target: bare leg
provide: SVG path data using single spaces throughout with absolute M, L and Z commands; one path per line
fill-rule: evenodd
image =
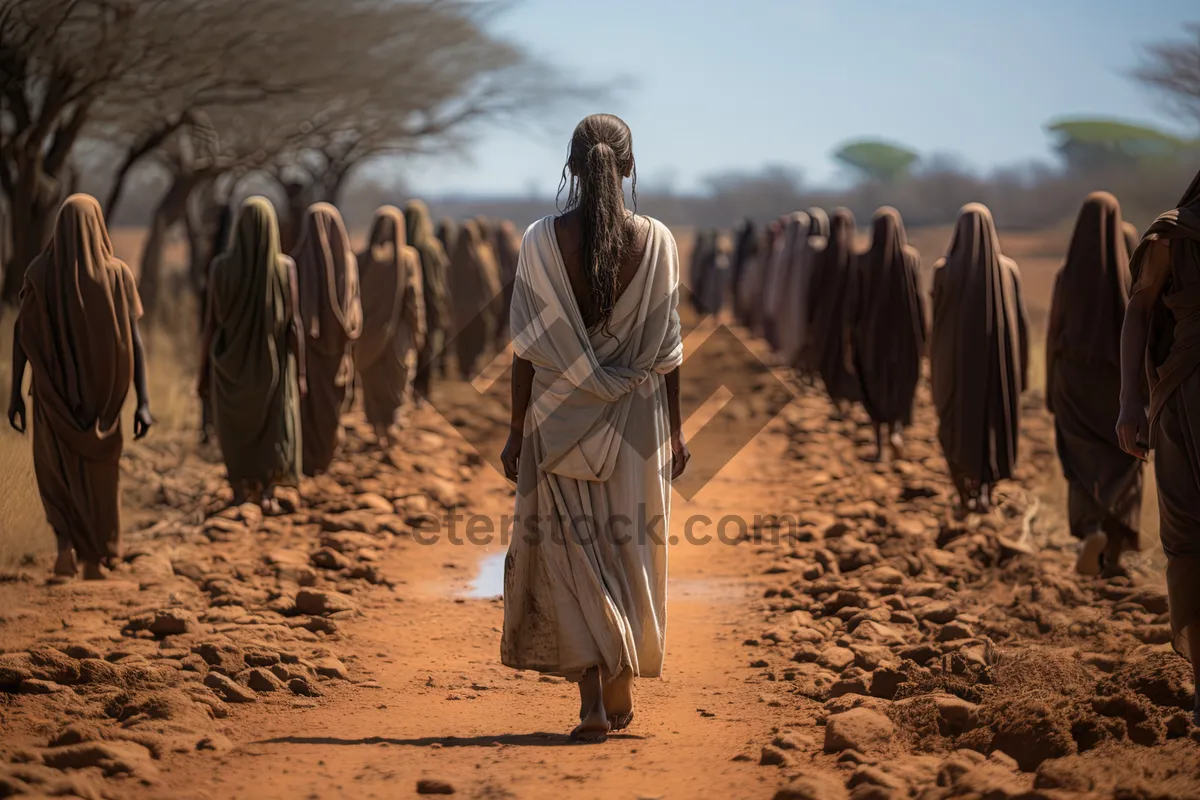
M 875 462 L 881 463 L 885 460 L 884 447 L 884 426 L 880 423 L 872 422 L 876 444 L 876 452 L 873 458 L 868 460 Z
M 104 580 L 105 576 L 98 562 L 89 561 L 85 561 L 83 565 L 83 579 L 89 581 Z
M 275 498 L 275 486 L 269 484 L 262 489 L 260 500 L 260 507 L 265 515 L 270 516 L 276 516 L 282 514 L 283 510 L 279 503 Z
M 1109 578 L 1127 575 L 1121 564 L 1121 556 L 1125 549 L 1122 537 L 1114 535 L 1106 535 L 1106 546 L 1103 556 L 1103 566 L 1102 577 Z
M 77 574 L 78 568 L 77 560 L 73 549 L 68 541 L 60 538 L 57 543 L 58 547 L 57 558 L 53 570 L 54 575 L 61 577 L 73 577 Z
M 605 712 L 603 697 L 603 682 L 600 667 L 593 667 L 584 673 L 580 682 L 580 694 L 581 700 L 580 723 L 570 734 L 571 741 L 602 742 L 606 740 L 610 727 Z
M 389 426 L 381 424 L 375 424 L 374 429 L 378 446 L 385 451 L 391 448 L 391 439 Z
M 889 426 L 890 433 L 889 437 L 893 458 L 897 460 L 902 460 L 904 456 L 903 426 L 899 423 L 894 423 Z
M 612 731 L 618 731 L 627 728 L 634 718 L 634 701 L 632 688 L 634 678 L 631 667 L 626 667 L 620 674 L 607 680 L 604 685 L 603 705 Z
M 1076 572 L 1081 575 L 1092 576 L 1101 574 L 1102 559 L 1109 545 L 1109 537 L 1102 531 L 1097 530 L 1087 535 L 1082 541 L 1076 563 Z

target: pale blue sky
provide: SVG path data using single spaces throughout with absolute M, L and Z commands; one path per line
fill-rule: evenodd
M 840 171 L 828 155 L 841 141 L 870 134 L 892 139 L 925 153 L 949 152 L 980 169 L 1049 155 L 1043 124 L 1066 115 L 1108 115 L 1180 129 L 1161 100 L 1126 77 L 1145 43 L 1177 35 L 1183 21 L 1200 20 L 1200 6 L 1192 0 L 680 0 L 525 0 L 498 21 L 497 28 L 580 81 L 595 82 L 622 75 L 634 80 L 606 109 L 575 108 L 538 122 L 544 130 L 495 130 L 480 138 L 469 162 L 441 160 L 405 169 L 412 186 L 424 194 L 553 194 L 571 130 L 585 110 L 612 110 L 631 124 L 641 180 L 648 184 L 669 182 L 680 192 L 697 189 L 706 175 L 778 164 L 797 168 L 812 182 L 837 181 Z

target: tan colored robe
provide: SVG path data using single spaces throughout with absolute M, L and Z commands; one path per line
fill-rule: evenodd
M 1104 191 L 1090 194 L 1080 211 L 1064 265 L 1055 279 L 1046 349 L 1048 407 L 1055 417 L 1057 451 L 1069 486 L 1068 505 L 1071 534 L 1081 539 L 1101 530 L 1128 549 L 1138 549 L 1142 486 L 1142 461 L 1121 450 L 1114 425 L 1120 410 L 1120 336 L 1131 283 L 1126 233 L 1117 199 Z
M 859 257 L 854 294 L 853 357 L 862 390 L 863 405 L 874 424 L 907 425 L 911 423 L 914 396 L 920 376 L 926 338 L 924 305 L 919 287 L 920 255 L 908 244 L 901 216 L 894 208 L 884 207 L 875 212 L 871 248 Z
M 532 362 L 535 372 L 520 461 L 513 534 L 505 564 L 505 614 L 500 656 L 505 665 L 575 678 L 599 664 L 615 675 L 628 666 L 636 676 L 655 677 L 661 674 L 666 626 L 666 539 L 669 528 L 671 451 L 664 375 L 681 364 L 683 353 L 678 312 L 679 260 L 673 237 L 664 225 L 652 220 L 643 262 L 617 301 L 608 326 L 589 332 L 576 302 L 555 236 L 552 216 L 532 226 L 524 238 L 512 310 L 512 340 L 517 355 Z
M 93 197 L 74 194 L 61 207 L 49 246 L 26 269 L 18 322 L 21 344 L 32 369 L 33 464 L 47 519 L 61 545 L 68 542 L 82 561 L 111 565 L 119 556 L 120 528 L 119 465 L 123 442 L 120 414 L 134 373 L 133 322 L 142 316 L 142 306 L 130 268 L 115 258 L 100 206 Z
M 419 252 L 421 263 L 426 332 L 423 344 L 419 351 L 415 378 L 413 382 L 414 393 L 421 398 L 429 398 L 433 374 L 441 368 L 446 331 L 451 325 L 446 283 L 449 259 L 440 241 L 435 235 L 429 211 L 422 201 L 413 199 L 406 204 L 405 211 L 408 244 Z
M 393 206 L 384 206 L 376 212 L 366 250 L 357 257 L 360 274 L 363 321 L 362 332 L 354 347 L 354 358 L 363 391 L 364 412 L 368 422 L 377 427 L 392 425 L 409 392 L 419 349 L 425 341 L 425 315 L 421 264 L 418 252 L 406 244 L 406 229 L 403 213 Z
M 352 376 L 350 349 L 362 330 L 362 313 L 357 262 L 339 212 L 328 203 L 316 203 L 305 214 L 295 254 L 300 293 L 301 316 L 306 337 L 305 357 L 308 392 L 301 405 L 303 433 L 303 467 L 305 475 L 315 475 L 327 470 L 335 455 L 341 431 L 340 418 Z
M 468 221 L 463 224 L 451 264 L 448 279 L 454 322 L 454 341 L 460 375 L 465 380 L 474 379 L 481 358 L 490 352 L 494 345 L 495 322 L 499 302 L 503 302 L 498 269 L 491 248 L 483 240 L 476 221 Z
M 214 260 L 210 276 L 210 308 L 213 336 L 209 358 L 210 396 L 216 432 L 231 483 L 248 483 L 264 488 L 276 485 L 298 486 L 301 472 L 301 434 L 297 360 L 292 348 L 291 330 L 294 317 L 291 259 L 281 253 L 276 213 L 268 200 L 259 196 L 246 199 L 237 217 L 229 249 Z
M 989 485 L 1012 476 L 1017 461 L 1020 420 L 1020 397 L 1027 382 L 1028 354 L 1028 327 L 1017 264 L 1001 254 L 999 240 L 990 211 L 980 204 L 969 204 L 962 209 L 946 257 L 936 263 L 933 286 L 933 322 L 930 346 L 932 396 L 939 415 L 939 439 L 951 472 L 978 485 Z

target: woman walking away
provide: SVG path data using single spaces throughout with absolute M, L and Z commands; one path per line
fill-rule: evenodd
M 454 320 L 455 346 L 460 377 L 466 381 L 473 380 L 481 357 L 493 349 L 498 305 L 497 300 L 501 295 L 498 269 L 489 246 L 485 244 L 476 221 L 467 221 L 462 226 L 450 267 L 448 279 Z
M 1080 211 L 1065 262 L 1055 280 L 1046 347 L 1046 394 L 1048 408 L 1055 417 L 1057 451 L 1069 486 L 1068 504 L 1071 533 L 1082 542 L 1076 570 L 1084 575 L 1119 574 L 1119 557 L 1124 550 L 1138 550 L 1142 483 L 1142 461 L 1121 450 L 1113 422 L 1119 414 L 1120 378 L 1120 333 L 1130 289 L 1129 261 L 1119 203 L 1110 193 L 1091 193 Z
M 906 233 L 900 215 L 893 207 L 883 207 L 876 212 L 872 227 L 872 242 L 869 250 L 858 259 L 853 357 L 863 394 L 863 404 L 873 424 L 876 442 L 876 460 L 884 461 L 885 433 L 895 459 L 903 456 L 903 429 L 911 423 L 914 397 L 920 374 L 926 339 L 924 306 L 919 286 L 920 255 L 907 244 Z
M 449 260 L 440 242 L 434 235 L 431 218 L 425 204 L 418 200 L 410 200 L 406 205 L 404 214 L 407 228 L 407 243 L 419 253 L 420 260 L 426 331 L 423 343 L 419 349 L 413 389 L 418 402 L 429 400 L 433 373 L 438 370 L 443 354 L 445 331 L 449 324 L 449 313 L 447 301 L 446 276 Z
M 785 363 L 806 374 L 802 357 L 808 333 L 809 321 L 808 313 L 809 297 L 814 258 L 817 251 L 812 244 L 818 240 L 823 244 L 829 232 L 829 220 L 824 211 L 818 208 L 813 208 L 806 212 L 807 228 L 801 232 L 793 248 L 788 280 L 783 290 L 777 315 L 781 355 Z
M 442 218 L 438 223 L 436 230 L 436 236 L 447 256 L 452 256 L 456 250 L 460 231 L 458 224 L 453 220 L 449 218 Z
M 626 123 L 608 114 L 586 117 L 574 131 L 564 175 L 571 175 L 567 212 L 535 223 L 525 235 L 512 311 L 514 354 L 512 428 L 501 458 L 506 472 L 517 484 L 514 534 L 505 563 L 505 615 L 501 654 L 506 666 L 563 676 L 580 683 L 580 721 L 571 738 L 595 742 L 628 725 L 633 717 L 632 679 L 661 675 L 665 634 L 666 536 L 669 529 L 670 480 L 682 474 L 689 456 L 682 437 L 679 404 L 679 369 L 683 354 L 678 312 L 679 260 L 673 236 L 663 224 L 624 209 L 623 179 L 635 174 L 631 135 Z M 633 530 L 633 520 L 650 520 Z
M 390 430 L 408 394 L 416 362 L 416 354 L 423 344 L 425 333 L 425 315 L 420 255 L 407 245 L 404 215 L 394 206 L 383 206 L 376 212 L 365 252 L 357 257 L 360 273 L 363 320 L 362 332 L 354 347 L 354 362 L 361 381 L 365 417 L 374 429 L 379 447 L 390 450 Z
M 962 208 L 946 256 L 935 264 L 933 291 L 933 322 L 930 347 L 932 394 L 939 418 L 939 439 L 964 512 L 990 510 L 992 487 L 997 481 L 1010 478 L 1017 463 L 1021 396 L 1026 383 L 1028 363 L 1028 327 L 1017 264 L 1001 254 L 999 240 L 989 209 L 975 202 Z
M 111 569 L 120 555 L 119 460 L 124 446 L 120 414 L 132 380 L 136 390 L 135 439 L 144 437 L 153 423 L 149 408 L 144 350 L 137 323 L 143 311 L 130 268 L 115 258 L 99 203 L 87 194 L 69 196 L 60 209 L 49 245 L 27 268 L 13 339 L 9 424 L 20 433 L 26 431 L 26 407 L 21 392 L 27 362 L 32 367 L 31 394 L 33 401 L 33 460 L 38 487 L 48 522 L 56 536 L 58 555 L 53 572 L 62 577 L 74 576 L 82 560 L 84 579 L 103 579 L 102 565 Z
M 1131 260 L 1133 291 L 1126 313 L 1121 340 L 1121 392 L 1118 435 L 1123 450 L 1144 460 L 1153 447 L 1160 513 L 1160 535 L 1167 560 L 1167 583 L 1174 648 L 1191 659 L 1197 689 L 1200 684 L 1200 554 L 1200 419 L 1194 419 L 1200 406 L 1200 314 L 1200 176 L 1198 172 L 1176 208 L 1158 217 L 1146 232 Z M 1200 694 L 1196 699 L 1194 722 L 1200 726 Z M 1146 410 L 1145 387 L 1149 378 L 1149 414 Z
M 857 267 L 854 247 L 855 221 L 849 209 L 838 208 L 831 219 L 829 239 L 815 256 L 808 306 L 815 367 L 835 408 L 835 418 L 846 418 L 850 404 L 859 401 L 862 395 L 858 376 L 853 372 L 850 335 L 853 300 L 849 292 L 854 283 L 853 272 Z
M 340 416 L 353 375 L 350 349 L 361 333 L 362 313 L 357 263 L 339 211 L 330 204 L 317 202 L 305 214 L 295 256 L 303 325 L 306 338 L 305 350 L 308 391 L 301 405 L 303 472 L 310 476 L 326 472 L 334 457 L 341 434 Z
M 494 234 L 494 247 L 499 273 L 502 295 L 496 327 L 496 339 L 500 346 L 507 344 L 509 337 L 509 318 L 512 296 L 521 241 L 512 222 L 505 220 L 498 225 Z
M 228 250 L 215 260 L 210 273 L 210 294 L 200 376 L 200 396 L 211 403 L 216 431 L 236 505 L 252 500 L 270 513 L 279 510 L 273 495 L 277 486 L 299 486 L 301 433 L 299 403 L 305 392 L 304 339 L 300 322 L 298 284 L 294 262 L 281 252 L 278 226 L 273 206 L 263 197 L 251 197 L 241 206 Z

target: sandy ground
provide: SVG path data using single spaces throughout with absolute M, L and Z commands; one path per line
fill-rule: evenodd
M 706 325 L 690 334 L 684 399 L 696 461 L 673 506 L 666 675 L 638 685 L 635 723 L 600 746 L 568 743 L 578 698 L 573 685 L 500 666 L 499 540 L 467 542 L 466 519 L 497 520 L 511 509 L 511 490 L 492 466 L 506 419 L 503 378 L 482 394 L 466 384 L 444 384 L 435 407 L 411 413 L 397 447 L 384 458 L 369 449 L 359 415 L 348 415 L 344 459 L 329 476 L 303 485 L 297 509 L 278 518 L 227 507 L 214 451 L 197 451 L 186 434 L 166 434 L 126 449 L 127 559 L 106 584 L 46 583 L 47 563 L 29 565 L 0 586 L 0 797 L 21 793 L 114 798 L 265 798 L 400 797 L 449 792 L 474 798 L 946 798 L 1200 797 L 1200 746 L 1184 712 L 1191 688 L 1187 663 L 1169 652 L 1162 584 L 1147 555 L 1133 559 L 1131 579 L 1081 580 L 1070 574 L 1071 542 L 1064 532 L 1049 422 L 1032 396 L 1027 404 L 1021 480 L 1003 487 L 1003 508 L 992 516 L 955 523 L 924 389 L 905 462 L 869 465 L 865 420 L 831 421 L 821 394 L 767 368 L 729 332 Z M 429 544 L 426 515 L 463 518 Z M 724 520 L 724 541 L 700 541 Z

